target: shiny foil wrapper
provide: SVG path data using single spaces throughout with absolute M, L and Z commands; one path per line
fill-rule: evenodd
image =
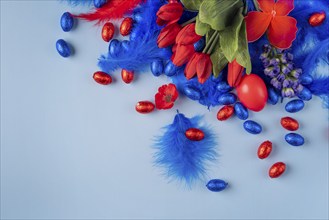
M 205 136 L 203 131 L 199 129 L 195 128 L 191 128 L 187 130 L 186 129 L 185 136 L 190 140 L 195 141 L 199 141 L 203 140 Z

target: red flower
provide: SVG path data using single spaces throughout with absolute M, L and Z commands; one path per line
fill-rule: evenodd
M 238 86 L 242 78 L 243 70 L 244 72 L 244 67 L 242 67 L 235 59 L 230 63 L 228 65 L 228 71 L 227 80 L 228 84 L 232 87 L 234 87 Z
M 157 42 L 159 48 L 164 48 L 169 46 L 175 43 L 175 39 L 177 35 L 181 29 L 181 27 L 179 24 L 175 23 L 167 25 L 165 28 L 164 27 L 161 31 L 158 37 Z
M 276 47 L 281 49 L 285 49 L 290 47 L 293 41 L 296 37 L 297 30 L 297 21 L 293 17 L 287 16 L 294 8 L 293 0 L 278 0 L 275 3 L 274 0 L 257 0 L 260 8 L 262 12 L 255 11 L 251 12 L 245 17 L 248 41 L 251 42 L 258 40 L 267 30 L 268 37 L 271 44 Z
M 195 29 L 195 23 L 191 23 L 191 24 L 186 25 L 178 34 L 176 38 L 176 44 L 180 44 L 185 45 L 193 44 L 200 40 L 203 37 L 201 36 L 196 34 Z
M 185 75 L 187 79 L 190 79 L 196 75 L 197 73 L 198 81 L 202 84 L 210 77 L 212 69 L 212 62 L 209 54 L 201 53 L 195 53 L 189 61 L 185 69 Z
M 192 44 L 188 45 L 178 45 L 174 48 L 172 57 L 171 58 L 172 62 L 177 66 L 181 66 L 188 62 L 191 57 L 192 57 L 195 52 L 194 45 Z
M 155 96 L 155 104 L 157 109 L 169 109 L 173 107 L 174 105 L 175 100 L 178 98 L 178 92 L 176 86 L 173 84 L 171 83 L 167 85 L 162 85 L 162 86 L 158 88 L 158 92 Z
M 165 24 L 176 23 L 180 18 L 183 13 L 183 9 L 184 11 L 182 4 L 177 2 L 173 2 L 162 6 L 158 11 L 156 15 L 157 15 L 157 24 L 161 26 Z

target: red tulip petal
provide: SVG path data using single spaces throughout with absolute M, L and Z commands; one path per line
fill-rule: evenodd
M 196 67 L 197 74 L 198 78 L 198 81 L 202 84 L 210 77 L 212 70 L 212 61 L 211 63 L 210 55 L 206 54 L 204 54 L 198 61 Z
M 271 13 L 273 9 L 275 4 L 274 0 L 258 0 L 258 4 L 260 9 L 264 12 Z
M 247 38 L 249 42 L 253 42 L 257 40 L 264 34 L 268 27 L 270 23 L 272 18 L 271 14 L 260 12 L 249 12 L 247 16 L 245 17 L 247 34 Z
M 297 21 L 293 17 L 285 16 L 275 16 L 272 20 L 268 30 L 268 37 L 271 44 L 276 47 L 281 49 L 285 49 L 289 48 L 292 44 L 296 37 L 297 30 Z
M 191 24 L 186 25 L 178 34 L 176 38 L 176 44 L 180 44 L 187 45 L 193 44 L 200 40 L 203 37 L 198 35 L 195 32 L 195 23 L 191 23 Z
M 172 62 L 177 66 L 181 66 L 186 63 L 188 62 L 195 52 L 193 43 L 190 45 L 178 45 L 174 54 L 172 57 Z
M 195 53 L 189 61 L 186 66 L 184 72 L 185 76 L 188 80 L 194 77 L 196 73 L 196 64 L 199 58 L 199 57 L 198 53 Z
M 289 14 L 294 8 L 294 0 L 279 0 L 275 3 L 274 10 L 276 11 L 276 15 L 280 16 L 284 16 Z

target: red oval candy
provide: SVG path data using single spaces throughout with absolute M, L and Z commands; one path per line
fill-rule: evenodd
M 318 12 L 314 13 L 310 16 L 308 21 L 310 25 L 314 27 L 317 26 L 321 25 L 324 21 L 326 19 L 326 15 L 324 11 L 320 12 Z
M 272 142 L 271 142 L 267 140 L 267 141 L 264 142 L 259 146 L 257 154 L 260 159 L 264 159 L 268 157 L 272 150 Z
M 94 73 L 93 77 L 96 82 L 103 85 L 107 85 L 111 83 L 112 83 L 112 79 L 110 75 L 106 73 L 101 71 L 98 71 Z
M 122 22 L 120 26 L 120 32 L 122 36 L 126 36 L 129 35 L 132 29 L 133 25 L 133 19 L 129 17 L 125 18 Z
M 109 42 L 113 37 L 114 36 L 115 28 L 113 24 L 114 23 L 108 22 L 106 23 L 105 23 L 102 29 L 102 38 L 105 42 Z
M 141 101 L 137 103 L 135 107 L 136 111 L 142 114 L 144 114 L 152 112 L 154 110 L 155 106 L 152 102 L 148 101 Z
M 281 162 L 276 162 L 278 163 L 273 164 L 269 170 L 269 176 L 272 178 L 276 178 L 282 175 L 284 172 L 286 168 L 286 167 L 285 163 Z
M 299 125 L 298 121 L 290 117 L 283 117 L 280 122 L 281 122 L 282 127 L 283 127 L 288 130 L 290 131 L 294 131 L 298 130 L 299 126 Z
M 220 121 L 222 121 L 226 120 L 232 116 L 234 112 L 234 108 L 235 107 L 231 106 L 228 105 L 223 107 L 218 111 L 217 115 L 217 119 Z
M 134 71 L 129 71 L 125 69 L 122 69 L 121 74 L 122 80 L 126 83 L 128 84 L 132 82 L 134 78 Z
M 195 141 L 199 141 L 205 138 L 203 137 L 205 136 L 203 131 L 199 129 L 195 128 L 191 128 L 187 130 L 186 129 L 185 136 L 190 140 Z

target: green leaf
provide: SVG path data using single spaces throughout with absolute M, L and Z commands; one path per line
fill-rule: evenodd
M 244 20 L 244 18 L 242 14 L 243 9 L 242 6 L 236 14 L 233 21 L 232 25 L 227 28 L 224 30 L 219 32 L 220 36 L 220 43 L 223 53 L 229 62 L 233 61 L 236 55 L 238 48 L 238 44 L 241 26 Z
M 204 23 L 209 24 L 213 29 L 218 30 L 220 31 L 225 29 L 226 27 L 230 26 L 233 20 L 234 16 L 241 7 L 243 7 L 243 1 L 239 0 L 205 0 L 207 1 L 203 1 L 200 7 L 199 16 L 200 21 Z
M 250 74 L 252 67 L 250 56 L 248 48 L 248 45 L 246 31 L 246 26 L 245 22 L 243 22 L 241 27 L 239 35 L 238 50 L 236 56 L 236 61 L 242 66 L 246 68 L 246 73 L 249 74 Z
M 205 0 L 181 0 L 181 2 L 184 6 L 187 9 L 193 11 L 198 11 L 200 7 L 201 3 Z
M 228 61 L 225 57 L 220 47 L 216 47 L 218 48 L 211 54 L 211 59 L 213 66 L 213 75 L 216 77 L 218 77 L 220 73 L 225 67 L 228 63 Z
M 209 25 L 205 23 L 203 23 L 199 20 L 199 16 L 197 16 L 196 19 L 196 25 L 195 30 L 198 35 L 202 36 L 206 35 L 206 34 L 210 29 L 210 25 Z

